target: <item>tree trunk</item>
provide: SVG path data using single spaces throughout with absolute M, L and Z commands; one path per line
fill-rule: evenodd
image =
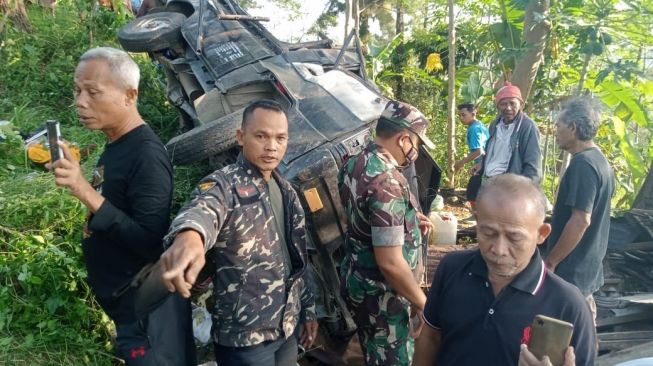
M 352 17 L 352 4 L 352 0 L 345 0 L 345 21 L 344 30 L 343 43 L 349 35 L 350 29 L 349 30 L 350 25 L 349 24 Z M 358 0 L 353 0 L 353 1 L 357 1 Z
M 549 0 L 530 0 L 525 10 L 524 29 L 523 37 L 524 43 L 523 47 L 529 48 L 516 62 L 515 67 L 512 73 L 512 83 L 520 88 L 524 102 L 528 99 L 529 95 L 540 65 L 542 61 L 547 39 L 551 28 L 551 23 L 547 20 L 539 19 L 548 13 L 550 5 Z M 503 85 L 505 79 L 501 77 L 496 85 L 497 89 Z
M 353 3 L 352 10 L 352 14 L 354 22 L 354 26 L 355 32 L 357 37 L 360 37 L 360 3 L 358 3 L 362 0 L 353 0 L 352 5 Z
M 653 163 L 649 169 L 647 177 L 644 182 L 633 203 L 632 208 L 642 209 L 646 209 L 651 210 L 653 206 Z
M 32 32 L 33 28 L 28 18 L 25 6 L 23 0 L 0 0 L 0 14 L 5 14 L 16 27 L 21 30 L 25 32 Z M 0 30 L 2 30 L 4 24 L 0 22 Z
M 401 2 L 398 2 L 396 9 L 396 33 L 397 35 L 403 32 L 405 27 L 404 20 L 404 13 L 402 7 Z M 399 62 L 397 66 L 399 73 L 402 74 L 406 63 L 405 50 L 405 46 L 402 38 L 402 42 L 397 46 L 396 51 Z M 403 100 L 403 87 L 404 79 L 402 75 L 398 75 L 396 83 L 397 81 L 395 92 L 395 98 L 399 100 Z
M 448 153 L 447 170 L 449 175 L 448 188 L 455 188 L 455 181 L 454 168 L 456 148 L 455 143 L 455 69 L 456 43 L 454 5 L 454 0 L 448 0 L 449 15 L 448 44 L 448 95 L 447 110 L 448 122 L 447 127 L 448 139 Z
M 579 81 L 575 95 L 580 96 L 583 90 L 584 84 L 588 70 L 589 65 L 592 55 L 593 54 L 586 54 L 581 72 Z
M 524 31 L 523 38 L 526 46 L 531 48 L 518 60 L 513 73 L 513 83 L 521 88 L 523 99 L 527 100 L 540 65 L 542 61 L 547 39 L 551 28 L 551 23 L 547 20 L 536 19 L 536 16 L 545 16 L 549 10 L 549 0 L 531 0 L 526 9 L 524 24 Z

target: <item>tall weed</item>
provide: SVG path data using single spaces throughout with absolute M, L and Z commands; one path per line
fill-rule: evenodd
M 96 1 L 76 0 L 60 0 L 54 13 L 28 2 L 28 16 L 36 32 L 26 33 L 7 25 L 0 34 L 0 56 L 3 66 L 0 70 L 0 120 L 10 120 L 10 125 L 0 126 L 0 364 L 17 365 L 108 365 L 115 363 L 110 339 L 112 324 L 97 304 L 86 282 L 87 275 L 82 259 L 80 239 L 86 210 L 80 202 L 55 185 L 52 175 L 42 167 L 27 161 L 22 138 L 42 128 L 46 119 L 60 119 L 64 138 L 81 146 L 96 145 L 96 149 L 82 161 L 83 171 L 90 173 L 105 142 L 103 133 L 85 130 L 78 121 L 72 99 L 73 75 L 79 56 L 89 48 L 97 46 L 118 46 L 115 31 L 131 17 L 124 9 L 114 12 L 95 6 Z M 145 119 L 161 134 L 168 137 L 175 133 L 177 114 L 173 107 L 165 101 L 160 72 L 145 55 L 133 55 L 141 70 L 141 92 L 139 96 L 139 107 Z

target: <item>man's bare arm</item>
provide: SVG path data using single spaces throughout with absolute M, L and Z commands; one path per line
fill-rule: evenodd
M 414 278 L 411 270 L 403 256 L 402 248 L 401 244 L 396 246 L 380 247 L 374 247 L 375 258 L 380 270 L 384 277 L 390 284 L 393 289 L 400 295 L 407 299 L 420 310 L 423 310 L 426 300 L 426 296 L 417 283 Z
M 470 151 L 470 153 L 464 158 L 460 160 L 455 163 L 455 169 L 457 170 L 461 169 L 464 165 L 472 161 L 482 155 L 481 150 L 482 149 L 477 149 Z
M 575 208 L 572 210 L 572 214 L 565 226 L 558 241 L 552 249 L 545 261 L 548 268 L 554 271 L 558 264 L 562 261 L 575 249 L 591 222 L 591 214 Z

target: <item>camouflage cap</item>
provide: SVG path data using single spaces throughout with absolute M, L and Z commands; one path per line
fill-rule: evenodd
M 422 113 L 412 106 L 406 103 L 391 100 L 387 104 L 380 118 L 401 128 L 406 129 L 416 134 L 427 148 L 431 149 L 435 149 L 434 143 L 426 136 L 426 132 L 429 122 Z

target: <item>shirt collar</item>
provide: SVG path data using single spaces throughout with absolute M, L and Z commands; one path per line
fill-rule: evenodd
M 516 115 L 510 125 L 508 125 L 504 122 L 504 118 L 500 115 L 499 118 L 498 123 L 496 127 L 499 128 L 499 124 L 507 126 L 513 126 L 517 125 L 516 129 L 518 132 L 520 128 L 525 114 L 523 110 L 520 110 Z
M 546 277 L 547 269 L 539 253 L 539 250 L 536 250 L 529 263 L 526 268 L 515 277 L 509 285 L 514 288 L 521 291 L 526 292 L 535 296 L 542 286 Z M 488 278 L 487 271 L 487 266 L 479 250 L 478 250 L 470 265 L 470 272 L 486 279 Z
M 245 158 L 243 153 L 240 152 L 237 158 L 237 162 L 245 171 L 248 175 L 252 177 L 252 181 L 256 184 L 261 186 L 267 184 L 260 171 L 260 170 Z M 276 168 L 272 173 L 272 178 L 279 182 L 280 174 Z
M 399 165 L 396 160 L 388 150 L 373 141 L 367 146 L 367 151 L 376 155 L 387 164 L 389 164 L 396 168 Z

